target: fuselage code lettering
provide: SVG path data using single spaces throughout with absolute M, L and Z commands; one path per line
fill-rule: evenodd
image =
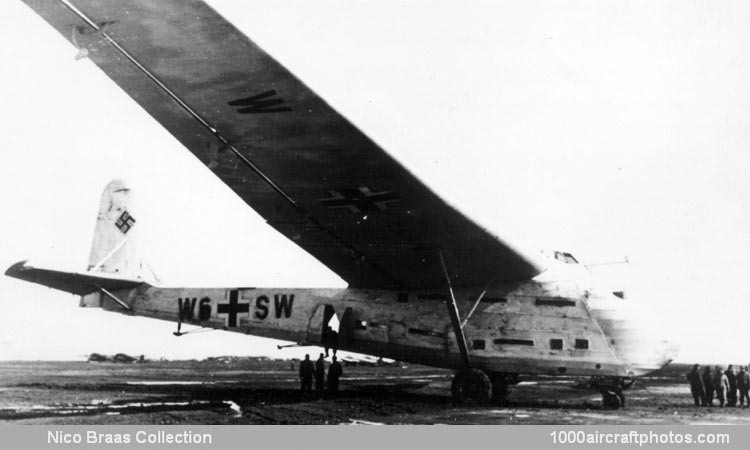
M 292 317 L 294 301 L 294 294 L 275 294 L 271 296 L 263 294 L 257 296 L 254 301 L 249 299 L 245 301 L 241 300 L 239 290 L 233 289 L 227 291 L 226 297 L 228 302 L 216 304 L 216 315 L 225 319 L 226 328 L 237 327 L 241 316 L 253 317 L 258 320 L 265 320 L 270 316 L 276 319 L 283 319 Z M 194 297 L 178 297 L 178 312 L 180 322 L 204 322 L 211 319 L 213 311 L 211 299 L 207 297 L 198 298 Z

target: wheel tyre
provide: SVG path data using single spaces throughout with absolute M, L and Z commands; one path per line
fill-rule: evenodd
M 614 393 L 610 392 L 605 392 L 607 393 L 603 393 L 603 408 L 615 410 L 621 408 L 621 401 L 619 397 Z
M 463 387 L 463 372 L 456 372 L 452 380 L 451 387 L 451 393 L 452 399 L 455 404 L 461 404 L 465 402 L 465 395 Z
M 498 405 L 504 405 L 508 403 L 509 390 L 509 386 L 504 377 L 497 377 L 492 379 L 492 403 Z
M 453 379 L 451 387 L 452 397 L 454 402 L 459 404 L 464 403 L 488 403 L 492 398 L 492 384 L 489 378 L 483 371 L 476 369 L 468 369 L 457 372 Z

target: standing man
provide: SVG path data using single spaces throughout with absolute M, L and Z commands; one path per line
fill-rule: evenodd
M 336 395 L 338 391 L 339 379 L 343 372 L 341 364 L 337 362 L 337 356 L 332 356 L 332 362 L 329 367 L 328 372 L 328 390 L 331 395 Z
M 715 369 L 713 381 L 714 383 L 714 388 L 721 407 L 723 408 L 726 403 L 726 397 L 728 392 L 729 386 L 728 379 L 724 372 L 722 371 L 720 366 L 716 366 Z
M 314 374 L 315 380 L 315 389 L 318 396 L 322 396 L 324 388 L 325 368 L 325 364 L 324 357 L 323 353 L 320 353 L 319 357 L 315 364 L 315 370 Z
M 309 354 L 306 354 L 304 360 L 300 364 L 299 371 L 299 375 L 301 382 L 301 390 L 303 394 L 310 392 L 312 387 L 313 369 L 313 364 L 309 357 Z
M 740 366 L 740 371 L 737 376 L 737 386 L 739 390 L 740 397 L 739 398 L 739 404 L 741 408 L 745 404 L 744 400 L 747 400 L 747 406 L 743 407 L 750 407 L 750 398 L 749 394 L 750 388 L 750 373 L 746 371 L 744 366 Z
M 714 386 L 711 372 L 710 368 L 707 364 L 704 369 L 702 377 L 704 387 L 705 391 L 705 399 L 706 405 L 710 407 L 713 406 L 714 391 L 713 386 Z
M 686 376 L 690 384 L 691 393 L 693 397 L 695 406 L 697 407 L 701 405 L 705 406 L 706 404 L 705 392 L 698 364 L 694 364 L 693 369 Z
M 329 349 L 331 346 L 331 335 L 332 329 L 330 325 L 325 325 L 325 326 L 322 333 L 322 343 L 324 347 L 325 351 L 325 357 L 329 357 Z
M 727 377 L 728 381 L 729 389 L 727 393 L 727 406 L 734 407 L 737 403 L 737 392 L 736 375 L 733 366 L 729 365 L 725 373 Z

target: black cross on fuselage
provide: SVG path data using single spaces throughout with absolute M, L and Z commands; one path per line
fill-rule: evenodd
M 249 313 L 249 303 L 238 303 L 238 298 L 239 294 L 238 290 L 234 289 L 229 291 L 229 304 L 219 304 L 217 310 L 218 314 L 228 314 L 227 321 L 227 327 L 237 327 L 237 313 Z

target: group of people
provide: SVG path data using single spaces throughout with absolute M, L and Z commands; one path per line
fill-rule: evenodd
M 699 364 L 695 364 L 692 369 L 687 375 L 695 405 L 696 406 L 713 406 L 714 397 L 718 400 L 720 408 L 727 406 L 750 407 L 750 397 L 748 393 L 750 389 L 750 370 L 742 365 L 737 373 L 731 364 L 725 372 L 719 365 L 712 371 L 710 366 L 706 366 L 701 373 Z M 739 405 L 738 402 L 738 391 L 739 393 Z
M 312 389 L 313 378 L 315 382 L 315 392 L 322 397 L 324 390 L 324 381 L 326 380 L 325 363 L 324 355 L 321 353 L 318 359 L 314 364 L 310 359 L 309 354 L 305 354 L 305 358 L 300 364 L 299 371 L 299 375 L 301 382 L 301 390 L 303 394 L 309 394 Z M 343 373 L 342 365 L 337 361 L 337 357 L 333 355 L 332 361 L 328 368 L 327 381 L 327 394 L 334 395 L 338 393 L 339 383 L 339 379 Z

